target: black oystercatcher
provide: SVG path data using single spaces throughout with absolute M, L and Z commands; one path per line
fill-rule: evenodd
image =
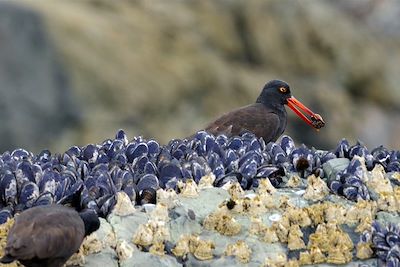
M 265 84 L 261 93 L 254 104 L 242 107 L 227 113 L 223 115 L 213 122 L 208 125 L 205 130 L 215 135 L 222 134 L 229 136 L 238 135 L 247 131 L 254 133 L 258 137 L 262 137 L 265 142 L 275 141 L 285 130 L 287 121 L 287 114 L 284 105 L 288 105 L 295 113 L 307 123 L 316 129 L 323 127 L 325 123 L 320 115 L 314 113 L 291 95 L 290 87 L 286 82 L 278 80 L 273 80 Z M 310 119 L 299 110 L 300 109 L 310 116 Z
M 97 215 L 94 211 L 88 210 L 79 213 L 72 209 L 59 205 L 50 205 L 46 206 L 39 206 L 31 208 L 23 212 L 15 218 L 15 222 L 9 232 L 3 258 L 0 259 L 0 263 L 10 263 L 16 259 L 25 266 L 32 267 L 40 266 L 43 267 L 60 267 L 79 249 L 84 237 L 97 230 L 100 226 L 100 222 Z

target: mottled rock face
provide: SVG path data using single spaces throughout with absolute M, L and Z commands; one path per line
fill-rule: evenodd
M 78 114 L 69 82 L 68 76 L 60 62 L 47 31 L 42 17 L 36 12 L 24 7 L 3 1 L 0 5 L 0 40 L 1 44 L 0 55 L 0 105 L 1 109 L 0 116 L 1 125 L 0 130 L 0 151 L 11 150 L 18 146 L 22 146 L 32 149 L 38 149 L 50 144 L 49 140 L 54 139 L 78 121 Z
M 313 109 L 319 110 L 330 126 L 318 134 L 289 113 L 287 132 L 303 143 L 324 148 L 331 147 L 343 135 L 351 139 L 362 138 L 372 147 L 381 143 L 394 148 L 400 145 L 395 133 L 399 131 L 400 117 L 395 111 L 400 99 L 399 80 L 399 58 L 397 37 L 382 37 L 388 20 L 393 28 L 398 22 L 389 18 L 396 17 L 397 1 L 354 1 L 355 12 L 365 9 L 368 22 L 385 22 L 384 26 L 373 32 L 363 20 L 357 21 L 352 13 L 338 8 L 337 1 L 322 1 L 301 3 L 289 1 L 227 1 L 175 2 L 166 4 L 161 0 L 153 1 L 151 5 L 145 1 L 116 1 L 98 0 L 94 1 L 62 2 L 44 0 L 26 2 L 39 10 L 52 33 L 58 50 L 65 56 L 66 68 L 71 75 L 84 108 L 85 127 L 78 130 L 79 143 L 87 143 L 112 134 L 115 129 L 122 127 L 138 134 L 156 138 L 164 143 L 173 138 L 186 136 L 206 126 L 206 122 L 234 108 L 254 102 L 260 87 L 268 80 L 274 78 L 288 80 L 296 92 L 296 96 Z M 27 55 L 39 52 L 25 49 Z M 18 32 L 17 37 L 25 32 Z

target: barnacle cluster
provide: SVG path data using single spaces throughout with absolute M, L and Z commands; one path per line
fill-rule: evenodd
M 319 224 L 316 229 L 315 233 L 311 234 L 307 246 L 308 251 L 300 253 L 300 259 L 299 257 L 300 264 L 316 264 L 325 262 L 329 263 L 338 264 L 342 264 L 352 261 L 352 252 L 354 245 L 350 238 L 348 234 L 341 230 L 340 226 L 334 223 L 327 223 L 325 224 Z
M 187 197 L 197 197 L 199 193 L 199 189 L 196 183 L 191 179 L 187 179 L 186 182 L 178 181 L 178 188 L 180 192 L 181 195 Z
M 240 232 L 241 228 L 241 224 L 236 221 L 229 212 L 224 209 L 218 209 L 218 210 L 210 214 L 204 219 L 203 224 L 204 228 L 208 230 L 214 230 L 224 235 L 229 235 L 227 236 L 236 235 Z
M 150 220 L 147 223 L 139 225 L 139 226 L 134 234 L 132 241 L 135 244 L 144 247 L 150 246 L 158 242 L 162 242 L 169 239 L 170 237 L 169 229 L 166 225 L 165 221 L 154 221 Z
M 236 258 L 236 260 L 243 264 L 248 263 L 250 260 L 251 255 L 252 251 L 251 250 L 245 242 L 246 241 L 240 240 L 239 239 L 236 243 L 228 245 L 225 251 L 225 255 L 229 256 L 234 255 Z
M 209 260 L 214 257 L 213 252 L 215 248 L 215 244 L 209 240 L 201 240 L 198 236 L 194 235 L 183 235 L 178 241 L 176 245 L 172 250 L 173 254 L 178 257 L 186 257 L 188 253 L 193 254 L 197 259 L 202 260 Z
M 134 249 L 127 241 L 123 240 L 119 240 L 116 244 L 116 246 L 115 250 L 117 254 L 119 261 L 123 261 L 129 258 L 131 258 L 133 253 Z
M 329 189 L 326 184 L 321 178 L 317 177 L 314 175 L 310 175 L 307 179 L 307 183 L 308 185 L 304 194 L 303 197 L 308 200 L 318 201 L 324 199 L 329 193 Z
M 12 219 L 9 219 L 4 223 L 0 225 L 0 257 L 3 257 L 4 249 L 6 247 L 7 239 L 7 235 L 11 227 L 13 226 L 14 222 L 14 218 L 10 218 Z M 14 262 L 8 265 L 7 266 L 11 267 L 22 266 L 19 262 Z M 0 262 L 0 266 L 2 265 Z
M 360 259 L 367 259 L 372 257 L 374 252 L 373 253 L 372 246 L 371 234 L 370 230 L 372 229 L 370 229 L 365 231 L 360 235 L 360 239 L 356 246 L 356 257 Z

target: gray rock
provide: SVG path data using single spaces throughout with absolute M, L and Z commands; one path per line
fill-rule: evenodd
M 128 216 L 117 216 L 113 214 L 110 214 L 107 219 L 107 220 L 112 226 L 115 232 L 117 240 L 124 240 L 128 242 L 128 243 L 132 243 L 132 241 L 133 235 L 140 224 L 142 224 L 147 223 L 148 219 L 148 214 L 138 211 L 133 214 Z
M 132 267 L 139 266 L 137 267 L 148 266 L 181 266 L 174 257 L 166 255 L 162 256 L 157 256 L 147 252 L 143 252 L 136 249 L 131 258 L 121 262 L 119 266 L 124 267 Z M 97 265 L 100 266 L 108 266 L 106 265 Z
M 377 218 L 376 220 L 382 224 L 386 225 L 386 224 L 390 223 L 394 223 L 398 225 L 400 224 L 400 216 L 397 215 L 399 214 L 395 214 L 383 211 L 381 211 L 377 213 L 376 218 Z
M 182 202 L 182 205 L 186 210 L 191 209 L 195 211 L 196 217 L 196 222 L 197 220 L 200 224 L 208 214 L 215 210 L 218 204 L 219 204 L 225 200 L 230 198 L 229 193 L 225 190 L 221 188 L 207 188 L 199 191 L 199 197 L 193 198 L 185 197 L 181 195 L 178 195 L 178 199 Z
M 189 217 L 188 212 L 183 206 L 179 206 L 181 207 L 176 207 L 169 213 L 171 214 L 175 214 L 172 216 L 176 218 L 172 219 L 171 217 L 171 219 L 168 223 L 169 229 L 170 227 L 171 242 L 176 243 L 183 234 L 200 234 L 202 230 L 202 226 L 201 225 L 198 221 L 194 220 L 193 220 Z
M 336 174 L 340 171 L 345 169 L 349 164 L 350 163 L 349 159 L 345 158 L 338 158 L 330 160 L 323 164 L 323 169 L 325 173 L 329 180 L 330 179 L 335 178 Z
M 104 266 L 115 267 L 119 266 L 117 256 L 114 250 L 110 248 L 105 248 L 107 249 L 103 249 L 101 253 L 91 254 L 85 257 L 85 267 L 93 267 Z

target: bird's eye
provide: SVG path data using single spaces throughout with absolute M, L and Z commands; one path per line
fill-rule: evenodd
M 287 88 L 283 87 L 280 87 L 279 90 L 281 93 L 287 93 Z

